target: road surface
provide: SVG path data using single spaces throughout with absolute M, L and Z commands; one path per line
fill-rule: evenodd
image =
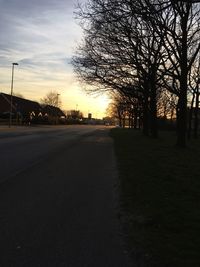
M 117 217 L 117 206 L 116 193 L 114 189 L 117 180 L 113 153 L 112 142 L 108 134 L 108 128 L 100 126 L 64 126 L 60 127 L 30 128 L 28 130 L 14 129 L 0 131 L 0 160 L 1 164 L 0 195 L 0 267 L 35 267 L 39 266 L 46 267 L 50 266 L 81 267 L 124 267 L 133 266 L 129 261 L 128 257 L 124 250 L 123 242 Z

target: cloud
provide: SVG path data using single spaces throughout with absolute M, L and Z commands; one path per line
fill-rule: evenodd
M 72 51 L 70 46 L 73 46 L 73 40 L 80 34 L 80 30 L 73 20 L 73 13 L 74 1 L 54 0 L 36 0 L 32 1 L 16 0 L 0 0 L 1 5 L 0 16 L 0 23 L 1 27 L 0 32 L 0 53 L 2 54 L 6 48 L 12 54 L 13 49 L 18 53 L 19 51 L 37 53 L 38 51 L 57 50 L 63 49 L 63 52 L 68 50 Z
M 74 1 L 66 0 L 34 0 L 30 1 L 24 0 L 0 0 L 1 8 L 2 9 L 13 15 L 13 14 L 20 15 L 30 16 L 30 13 L 34 15 L 45 11 L 46 10 L 55 10 L 66 7 L 69 8 L 73 8 L 75 2 Z
M 70 102 L 74 105 L 74 101 L 81 107 L 80 103 L 84 101 L 89 107 L 88 96 L 85 97 L 80 89 L 80 85 L 76 83 L 70 61 L 78 42 L 81 40 L 81 28 L 75 23 L 73 11 L 77 0 L 0 0 L 0 68 L 0 80 L 1 90 L 9 94 L 10 90 L 11 70 L 12 62 L 18 62 L 19 66 L 16 67 L 15 76 L 15 82 L 14 91 L 21 93 L 27 98 L 37 100 L 44 96 L 50 89 L 60 90 L 61 95 L 67 99 L 68 107 Z M 95 106 L 97 106 L 97 102 L 91 100 Z

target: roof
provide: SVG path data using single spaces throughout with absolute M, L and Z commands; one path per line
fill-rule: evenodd
M 10 110 L 10 101 L 6 96 L 5 94 L 1 93 L 0 94 L 0 113 L 9 112 Z
M 61 109 L 57 107 L 49 105 L 42 106 L 37 102 L 25 99 L 20 97 L 14 96 L 13 95 L 12 102 L 12 109 L 14 113 L 19 112 L 24 115 L 28 115 L 31 112 L 35 112 L 33 113 L 38 114 L 41 112 L 44 114 L 46 114 L 46 113 L 50 116 L 60 116 L 58 117 L 65 116 L 65 115 Z M 11 97 L 9 94 L 1 93 L 0 94 L 0 113 L 9 113 L 10 111 L 10 101 Z
M 61 117 L 62 116 L 66 116 L 60 108 L 50 105 L 46 105 L 44 106 L 43 107 L 43 113 L 46 113 L 51 116 L 57 116 Z
M 12 99 L 12 106 L 13 112 L 21 112 L 22 114 L 26 114 L 33 111 L 36 113 L 38 113 L 40 112 L 42 108 L 41 107 L 37 102 L 25 99 L 19 97 L 13 96 Z M 11 96 L 7 94 L 4 93 L 0 93 L 0 113 L 10 112 L 10 104 Z

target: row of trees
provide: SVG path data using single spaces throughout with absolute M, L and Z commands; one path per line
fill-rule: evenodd
M 187 116 L 187 109 L 189 101 L 189 95 L 192 95 L 191 104 L 195 103 L 198 111 L 199 98 L 200 70 L 200 13 L 198 4 L 191 0 L 174 1 L 170 0 L 140 0 L 136 1 L 128 0 L 91 0 L 84 6 L 79 6 L 77 13 L 77 18 L 79 19 L 84 30 L 84 42 L 79 47 L 73 61 L 74 68 L 80 80 L 90 86 L 90 90 L 95 91 L 107 91 L 111 92 L 119 97 L 126 99 L 126 103 L 130 106 L 135 115 L 139 113 L 144 134 L 157 137 L 158 133 L 157 119 L 159 110 L 166 111 L 164 107 L 164 101 L 166 106 L 175 105 L 177 125 L 177 145 L 183 148 L 186 144 L 186 136 L 188 127 Z M 198 124 L 196 119 L 196 128 L 198 128 Z M 171 103 L 166 100 L 168 98 Z

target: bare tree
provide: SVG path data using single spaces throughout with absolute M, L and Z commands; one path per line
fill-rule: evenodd
M 127 126 L 130 128 L 140 128 L 142 115 L 141 108 L 140 104 L 137 98 L 135 98 L 127 96 L 117 93 L 113 94 L 112 95 L 112 101 L 109 105 L 107 112 L 110 116 L 115 118 L 118 119 L 119 125 L 120 127 L 124 127 Z
M 200 35 L 200 12 L 196 4 L 193 4 L 192 1 L 170 1 L 158 0 L 159 9 L 155 7 L 155 2 L 148 1 L 148 10 L 145 10 L 146 19 L 151 21 L 152 26 L 157 33 L 159 35 L 163 36 L 163 29 L 164 31 L 164 43 L 163 48 L 166 52 L 167 57 L 162 59 L 163 62 L 161 71 L 164 79 L 163 79 L 167 89 L 178 96 L 177 113 L 177 145 L 181 147 L 185 147 L 186 143 L 187 120 L 188 84 L 188 75 L 200 50 L 199 33 Z
M 60 97 L 59 98 L 59 93 L 56 91 L 51 91 L 47 93 L 45 97 L 40 99 L 41 104 L 46 105 L 50 105 L 56 107 L 61 107 L 62 103 Z
M 128 96 L 133 99 L 138 98 L 142 104 L 143 110 L 143 132 L 148 135 L 149 129 L 152 136 L 157 137 L 157 102 L 162 94 L 160 94 L 160 88 L 167 90 L 177 98 L 177 105 L 176 109 L 177 121 L 177 145 L 183 148 L 186 144 L 187 116 L 188 88 L 188 75 L 192 69 L 200 49 L 199 37 L 200 29 L 200 13 L 197 5 L 189 1 L 155 0 L 141 0 L 137 1 L 121 0 L 112 0 L 108 1 L 98 0 L 91 0 L 85 9 L 80 9 L 78 15 L 84 25 L 85 35 L 85 43 L 79 47 L 77 56 L 73 59 L 74 66 L 79 78 L 83 81 L 92 86 L 93 91 L 105 90 L 116 91 L 122 95 Z
M 176 95 L 171 93 L 165 89 L 162 89 L 160 93 L 158 99 L 157 105 L 158 111 L 158 117 L 161 118 L 170 119 L 172 122 L 176 117 L 176 113 L 177 101 L 177 97 Z
M 135 1 L 135 7 L 132 1 L 118 0 L 107 1 L 99 0 L 90 1 L 85 10 L 80 9 L 78 16 L 82 21 L 86 21 L 85 32 L 85 43 L 79 47 L 77 55 L 73 61 L 76 73 L 81 80 L 92 86 L 92 91 L 107 90 L 116 91 L 121 94 L 141 101 L 143 109 L 143 129 L 146 135 L 149 131 L 149 121 L 152 136 L 157 137 L 157 125 L 156 121 L 157 117 L 157 83 L 158 79 L 157 74 L 159 63 L 161 59 L 163 36 L 162 38 L 154 32 L 153 28 L 134 11 L 139 8 Z

